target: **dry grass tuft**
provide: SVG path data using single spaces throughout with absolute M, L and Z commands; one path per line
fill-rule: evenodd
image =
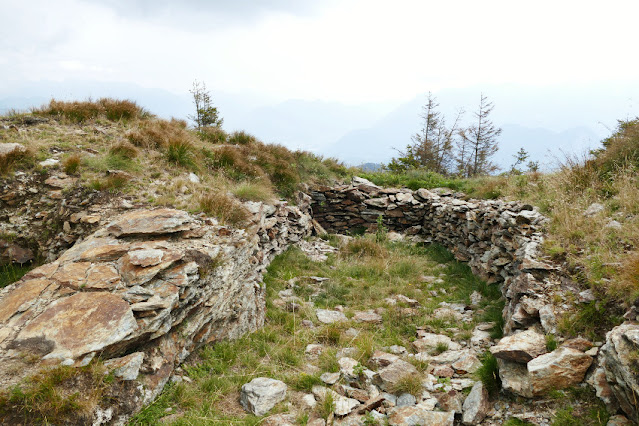
M 246 201 L 255 201 L 268 202 L 276 198 L 270 185 L 261 181 L 257 181 L 255 182 L 243 182 L 239 184 L 232 189 L 232 193 L 241 200 Z
M 127 134 L 127 137 L 133 145 L 146 149 L 152 149 L 167 148 L 171 142 L 184 141 L 192 142 L 193 138 L 192 134 L 186 129 L 186 123 L 182 120 L 171 119 L 170 121 L 157 119 L 142 122 L 134 129 Z
M 72 154 L 64 159 L 62 164 L 64 169 L 65 173 L 72 175 L 77 173 L 82 162 L 82 157 L 78 154 Z
M 225 131 L 218 127 L 214 126 L 207 126 L 198 131 L 198 136 L 204 141 L 215 144 L 222 144 L 227 143 L 229 136 Z
M 95 362 L 86 367 L 78 368 L 67 366 L 61 366 L 42 370 L 19 385 L 0 393 L 0 420 L 12 422 L 12 416 L 16 416 L 30 424 L 82 424 L 91 420 L 94 410 L 109 391 L 110 385 L 113 380 L 112 376 L 106 374 L 104 366 L 100 363 Z
M 139 153 L 139 151 L 135 146 L 130 143 L 123 140 L 112 146 L 109 150 L 111 154 L 120 156 L 131 159 L 137 157 Z
M 52 99 L 48 105 L 33 110 L 33 114 L 54 116 L 60 118 L 64 118 L 75 123 L 81 123 L 101 117 L 103 117 L 111 121 L 129 121 L 135 119 L 141 119 L 149 117 L 150 114 L 134 102 L 129 100 L 118 100 L 110 98 L 102 98 L 97 101 L 75 101 L 69 102 Z
M 222 222 L 237 226 L 245 224 L 249 217 L 248 211 L 235 200 L 224 193 L 220 192 L 211 192 L 200 197 L 199 202 L 200 209 L 205 213 L 213 216 L 217 218 Z
M 0 155 L 0 176 L 3 176 L 14 170 L 16 168 L 22 168 L 31 165 L 35 160 L 34 154 L 31 150 L 27 149 L 23 151 L 15 151 L 9 154 L 4 155 Z
M 368 236 L 355 238 L 349 241 L 343 249 L 344 253 L 350 256 L 359 257 L 366 257 L 385 258 L 388 256 L 388 252 L 384 245 L 377 242 Z

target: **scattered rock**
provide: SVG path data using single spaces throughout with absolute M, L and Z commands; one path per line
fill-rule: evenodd
M 0 156 L 7 156 L 16 153 L 26 152 L 26 148 L 22 145 L 18 143 L 0 143 Z
M 416 404 L 416 398 L 412 395 L 408 393 L 404 393 L 397 397 L 396 404 L 397 407 L 412 406 Z
M 112 370 L 115 376 L 127 381 L 134 380 L 138 377 L 140 369 L 144 360 L 145 354 L 142 352 L 136 352 L 120 358 L 115 358 L 105 361 L 104 364 L 108 369 Z
M 436 334 L 424 332 L 418 332 L 419 339 L 415 340 L 412 344 L 415 349 L 419 352 L 431 351 L 435 349 L 439 346 L 445 346 L 449 350 L 457 350 L 461 349 L 461 345 L 459 343 L 455 342 L 449 337 L 445 335 Z
M 356 312 L 352 319 L 358 322 L 362 322 L 367 323 L 378 324 L 382 323 L 382 316 L 378 314 L 371 310 L 366 311 L 362 311 Z
M 380 370 L 379 369 L 376 379 L 380 385 L 381 388 L 385 390 L 393 389 L 395 385 L 408 376 L 416 375 L 420 374 L 415 367 L 411 364 L 402 360 L 398 360 Z
M 318 321 L 325 324 L 329 324 L 337 322 L 343 322 L 348 320 L 346 316 L 342 312 L 330 310 L 320 309 L 316 309 L 316 313 Z
M 593 203 L 584 211 L 583 215 L 586 216 L 592 216 L 603 211 L 606 207 L 602 204 L 598 203 Z
M 320 379 L 325 383 L 329 385 L 333 385 L 334 384 L 338 381 L 340 377 L 340 373 L 339 372 L 333 373 L 327 373 L 329 372 L 321 374 Z
M 466 398 L 463 404 L 463 411 L 462 422 L 466 425 L 476 425 L 481 423 L 490 409 L 488 394 L 481 381 L 474 385 L 470 393 Z
M 250 382 L 243 385 L 241 389 L 240 398 L 240 403 L 246 411 L 258 416 L 262 416 L 272 409 L 276 404 L 282 401 L 286 398 L 287 387 L 285 383 L 271 378 L 260 377 L 254 379 Z
M 454 412 L 438 412 L 432 411 L 427 407 L 417 404 L 418 405 L 407 407 L 396 407 L 390 410 L 388 418 L 389 425 L 394 426 L 409 426 L 418 425 L 441 426 L 453 426 L 454 422 Z

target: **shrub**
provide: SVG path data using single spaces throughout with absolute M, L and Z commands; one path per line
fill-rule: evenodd
M 127 134 L 127 137 L 133 145 L 147 149 L 167 148 L 170 142 L 192 142 L 192 135 L 186 129 L 187 125 L 185 121 L 181 120 L 171 119 L 170 121 L 164 120 L 154 120 L 141 122 L 138 127 Z
M 0 288 L 2 288 L 17 281 L 28 272 L 31 268 L 31 266 L 25 266 L 13 264 L 7 264 L 3 265 L 0 265 Z
M 418 375 L 414 375 L 406 375 L 400 378 L 389 390 L 392 393 L 398 395 L 405 393 L 411 394 L 417 397 L 420 397 L 422 392 L 422 378 Z
M 318 385 L 323 385 L 322 381 L 318 375 L 312 375 L 301 373 L 296 375 L 294 379 L 290 383 L 292 388 L 298 391 L 303 391 L 310 392 L 313 386 Z
M 348 255 L 358 257 L 366 256 L 371 257 L 386 257 L 388 253 L 387 249 L 381 244 L 369 238 L 363 237 L 357 237 L 359 238 L 354 238 L 347 243 L 343 250 Z
M 5 175 L 13 170 L 18 167 L 24 167 L 29 165 L 33 163 L 35 159 L 34 155 L 29 149 L 21 151 L 13 151 L 12 153 L 4 155 L 0 155 L 0 176 Z
M 319 405 L 318 403 L 317 413 L 319 417 L 324 419 L 328 419 L 335 409 L 335 404 L 334 400 L 333 395 L 330 391 L 326 391 L 323 399 Z
M 91 421 L 93 411 L 109 391 L 113 377 L 106 374 L 102 364 L 94 362 L 85 367 L 77 368 L 70 366 L 60 366 L 49 369 L 43 369 L 20 384 L 0 393 L 0 412 L 18 414 L 27 424 L 84 424 Z
M 221 192 L 213 192 L 201 196 L 199 202 L 201 210 L 205 213 L 217 217 L 221 222 L 230 224 L 235 226 L 239 226 L 245 223 L 249 217 L 248 211 L 236 201 L 227 195 Z
M 322 328 L 318 333 L 316 338 L 318 342 L 331 345 L 339 345 L 341 338 L 341 329 L 337 326 L 333 324 L 329 324 Z
M 108 150 L 112 154 L 117 155 L 128 158 L 135 158 L 139 154 L 139 150 L 135 146 L 130 143 L 126 141 L 121 141 L 113 146 Z
M 112 192 L 122 188 L 127 184 L 128 180 L 124 176 L 120 175 L 111 175 L 102 180 L 96 179 L 91 182 L 91 188 L 99 191 L 108 190 Z
M 557 348 L 558 344 L 557 340 L 553 334 L 548 334 L 545 336 L 546 344 L 546 348 L 548 352 L 552 352 L 553 351 Z
M 78 154 L 74 154 L 67 157 L 63 162 L 63 168 L 65 173 L 73 175 L 77 172 L 81 164 L 82 160 L 81 156 Z

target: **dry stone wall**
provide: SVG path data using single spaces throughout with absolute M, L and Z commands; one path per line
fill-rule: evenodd
M 571 309 L 570 300 L 576 303 L 593 301 L 592 292 L 583 291 L 554 265 L 542 256 L 539 249 L 543 241 L 543 227 L 547 220 L 533 207 L 522 203 L 497 200 L 466 200 L 449 190 L 403 189 L 381 188 L 364 179 L 355 177 L 351 184 L 334 187 L 316 187 L 311 193 L 313 217 L 329 232 L 345 233 L 361 229 L 375 230 L 379 219 L 387 229 L 411 235 L 415 241 L 436 242 L 448 248 L 458 260 L 467 261 L 475 273 L 500 286 L 506 303 L 503 314 L 505 338 L 490 350 L 499 362 L 503 390 L 529 398 L 542 395 L 551 390 L 575 385 L 587 378 L 613 414 L 619 408 L 633 420 L 639 422 L 636 402 L 639 398 L 639 382 L 636 371 L 639 348 L 639 317 L 634 312 L 628 322 L 610 331 L 601 350 L 584 339 L 565 340 L 558 336 L 561 346 L 548 354 L 544 335 L 557 333 L 557 317 Z
M 549 332 L 554 332 L 554 313 L 548 290 L 560 286 L 553 274 L 558 268 L 540 258 L 539 248 L 543 240 L 542 228 L 546 219 L 531 206 L 516 202 L 506 202 L 498 200 L 466 201 L 459 198 L 452 192 L 445 190 L 439 191 L 381 188 L 363 179 L 355 178 L 352 184 L 330 188 L 318 187 L 311 192 L 313 216 L 327 231 L 342 233 L 352 231 L 358 227 L 376 229 L 379 216 L 387 229 L 412 235 L 415 240 L 440 243 L 449 249 L 457 259 L 468 262 L 474 272 L 492 283 L 503 282 L 504 294 L 508 302 L 505 314 L 507 334 L 516 329 L 524 329 L 536 323 Z

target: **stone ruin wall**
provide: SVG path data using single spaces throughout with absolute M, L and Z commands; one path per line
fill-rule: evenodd
M 120 424 L 155 398 L 171 378 L 180 379 L 179 364 L 201 344 L 236 338 L 263 326 L 265 314 L 265 291 L 262 279 L 264 271 L 275 256 L 310 234 L 312 227 L 308 197 L 301 193 L 296 207 L 280 201 L 274 204 L 244 203 L 252 216 L 245 230 L 218 224 L 214 219 L 177 210 L 135 205 L 125 199 L 81 190 L 68 177 L 55 175 L 56 179 L 22 175 L 4 185 L 0 193 L 0 212 L 6 219 L 0 228 L 4 235 L 13 236 L 0 249 L 7 260 L 19 261 L 31 256 L 50 261 L 32 270 L 19 281 L 0 290 L 0 387 L 6 389 L 48 365 L 85 365 L 97 356 L 120 379 L 113 405 L 99 407 L 91 419 L 79 419 L 79 423 Z M 56 229 L 51 234 L 37 238 L 43 229 Z
M 417 190 L 381 188 L 364 179 L 354 178 L 352 184 L 333 187 L 316 187 L 311 192 L 313 217 L 329 232 L 346 233 L 359 229 L 376 230 L 379 216 L 387 229 L 409 235 L 415 241 L 440 243 L 451 251 L 458 260 L 468 262 L 474 273 L 501 287 L 505 301 L 504 316 L 504 333 L 510 345 L 518 345 L 526 338 L 535 337 L 522 344 L 535 346 L 533 340 L 544 347 L 543 334 L 557 334 L 557 318 L 571 308 L 568 295 L 576 295 L 577 303 L 594 300 L 591 292 L 582 290 L 561 271 L 559 267 L 543 257 L 539 249 L 543 239 L 543 226 L 548 220 L 530 205 L 499 200 L 464 200 L 449 190 Z M 620 408 L 634 421 L 638 422 L 639 379 L 636 375 L 637 363 L 631 356 L 639 350 L 639 317 L 626 315 L 627 322 L 608 332 L 605 343 L 598 349 L 594 348 L 585 354 L 575 349 L 561 347 L 547 355 L 543 347 L 534 359 L 518 359 L 517 355 L 498 358 L 503 389 L 525 397 L 534 397 L 543 394 L 543 371 L 560 378 L 562 363 L 567 371 L 583 370 L 578 382 L 586 378 L 613 414 Z M 574 381 L 574 377 L 559 385 Z

